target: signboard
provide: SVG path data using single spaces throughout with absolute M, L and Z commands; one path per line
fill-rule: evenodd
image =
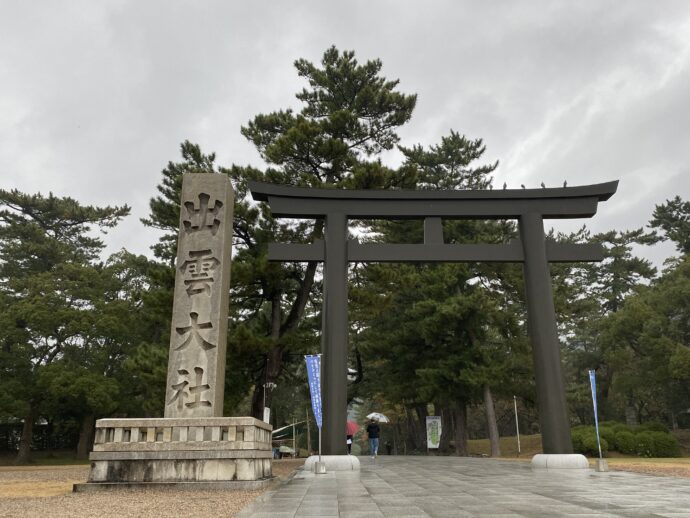
M 264 407 L 263 414 L 263 421 L 266 423 L 270 424 L 270 415 L 271 411 L 270 407 Z
M 426 419 L 427 445 L 427 449 L 438 449 L 440 445 L 440 439 L 442 432 L 442 425 L 440 416 L 427 416 Z
M 320 429 L 322 426 L 322 411 L 321 390 L 320 377 L 321 355 L 305 355 L 305 359 L 307 368 L 308 380 L 310 390 L 312 406 L 313 411 L 317 425 Z

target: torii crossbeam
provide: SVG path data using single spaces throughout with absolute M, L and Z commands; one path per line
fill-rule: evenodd
M 274 217 L 325 219 L 325 239 L 309 244 L 270 244 L 268 258 L 273 261 L 324 261 L 324 293 L 322 355 L 323 449 L 326 455 L 345 454 L 346 446 L 344 439 L 347 399 L 348 318 L 347 313 L 347 262 L 523 262 L 530 338 L 533 348 L 534 373 L 537 387 L 543 453 L 572 453 L 569 419 L 567 414 L 554 306 L 548 262 L 599 261 L 603 259 L 602 247 L 592 244 L 559 244 L 545 240 L 543 219 L 588 218 L 595 214 L 599 202 L 607 200 L 616 192 L 618 181 L 605 183 L 578 187 L 508 190 L 417 191 L 395 190 L 347 190 L 302 188 L 250 182 L 249 187 L 255 200 L 267 202 Z M 442 219 L 517 219 L 521 238 L 505 244 L 452 245 L 443 243 Z M 348 219 L 424 219 L 424 244 L 362 244 L 348 239 Z

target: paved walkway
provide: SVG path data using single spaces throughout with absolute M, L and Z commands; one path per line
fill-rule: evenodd
M 369 457 L 361 457 L 362 468 L 361 472 L 333 472 L 321 475 L 300 471 L 288 482 L 264 494 L 238 516 L 256 518 L 338 517 L 351 518 L 378 517 L 562 517 L 690 517 L 690 479 L 646 475 L 622 472 L 596 473 L 592 471 L 533 471 L 528 463 L 475 458 L 382 456 L 374 463 Z

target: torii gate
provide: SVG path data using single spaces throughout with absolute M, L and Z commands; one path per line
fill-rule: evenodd
M 523 262 L 529 333 L 533 348 L 533 359 L 544 453 L 573 453 L 566 405 L 550 273 L 548 262 L 603 261 L 603 250 L 598 244 L 561 244 L 545 240 L 543 219 L 590 218 L 596 213 L 598 202 L 607 200 L 616 192 L 618 181 L 599 184 L 564 188 L 435 191 L 431 190 L 348 190 L 303 188 L 248 182 L 254 200 L 267 202 L 274 217 L 325 219 L 325 240 L 318 240 L 311 244 L 269 244 L 268 260 L 297 262 L 324 261 L 323 327 L 322 350 L 323 452 L 328 455 L 346 454 L 345 434 L 347 405 L 348 312 L 347 282 L 348 262 Z M 474 244 L 452 245 L 443 243 L 442 223 L 443 219 L 518 219 L 520 238 L 507 244 Z M 424 244 L 362 244 L 348 239 L 348 219 L 424 219 Z

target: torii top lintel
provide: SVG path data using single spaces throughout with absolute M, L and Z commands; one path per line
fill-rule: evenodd
M 248 184 L 254 200 L 268 202 L 273 216 L 292 218 L 320 218 L 332 213 L 340 213 L 352 218 L 373 219 L 377 218 L 398 219 L 418 219 L 428 217 L 438 217 L 456 219 L 513 219 L 529 213 L 539 214 L 543 218 L 589 218 L 596 213 L 598 202 L 607 200 L 617 191 L 618 180 L 592 185 L 557 188 L 487 190 L 354 190 L 296 187 L 254 182 Z

